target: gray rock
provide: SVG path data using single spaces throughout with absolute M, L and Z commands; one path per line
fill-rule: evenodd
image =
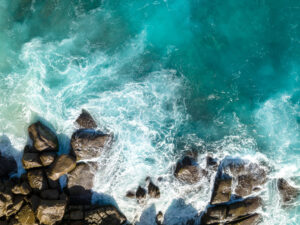
M 76 122 L 80 128 L 92 129 L 97 127 L 97 125 L 95 121 L 92 117 L 89 112 L 83 109 L 82 108 L 82 113 L 80 115 L 76 120 Z

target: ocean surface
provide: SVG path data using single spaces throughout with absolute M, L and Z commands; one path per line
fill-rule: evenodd
M 0 0 L 0 148 L 2 153 L 13 155 L 20 161 L 21 153 L 27 141 L 27 126 L 39 119 L 50 125 L 57 133 L 60 143 L 60 152 L 68 152 L 70 137 L 75 129 L 74 122 L 83 107 L 87 109 L 97 121 L 101 130 L 115 135 L 112 150 L 98 159 L 101 166 L 96 176 L 94 190 L 102 194 L 103 198 L 94 201 L 114 202 L 129 219 L 140 225 L 153 225 L 155 213 L 161 210 L 165 215 L 165 224 L 170 225 L 180 224 L 203 210 L 209 201 L 213 181 L 204 180 L 197 185 L 185 185 L 177 181 L 172 174 L 176 162 L 188 150 L 198 151 L 198 163 L 205 166 L 205 157 L 209 152 L 220 159 L 226 156 L 237 156 L 267 165 L 270 169 L 268 182 L 260 193 L 265 203 L 261 212 L 264 218 L 263 225 L 300 225 L 300 198 L 288 207 L 282 207 L 276 185 L 276 178 L 283 177 L 296 186 L 300 185 L 300 0 L 294 0 L 156 0 L 152 1 L 138 0 Z M 161 190 L 161 198 L 141 204 L 125 197 L 126 192 L 144 183 L 148 175 L 156 182 L 157 177 L 163 177 L 158 184 Z

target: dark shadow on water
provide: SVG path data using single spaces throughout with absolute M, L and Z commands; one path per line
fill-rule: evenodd
M 151 206 L 144 210 L 141 216 L 140 217 L 139 223 L 138 221 L 136 224 L 137 225 L 156 225 L 156 221 L 155 220 L 157 212 L 156 213 L 156 208 L 154 204 L 151 205 Z

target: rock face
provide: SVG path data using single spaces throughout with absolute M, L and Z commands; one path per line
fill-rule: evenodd
M 39 205 L 37 209 L 37 217 L 40 222 L 41 223 L 47 225 L 52 225 L 59 221 L 61 221 L 64 215 L 66 206 L 66 201 L 62 200 L 42 200 Z
M 103 206 L 96 209 L 85 212 L 85 219 L 84 217 L 85 224 L 90 224 L 90 225 L 94 224 L 101 225 L 121 225 L 125 223 L 126 221 L 126 217 L 114 207 L 112 206 Z
M 36 169 L 28 171 L 27 175 L 30 187 L 35 190 L 39 190 L 39 191 L 47 189 L 47 182 L 46 178 L 42 169 Z
M 16 218 L 21 225 L 31 225 L 35 224 L 35 216 L 33 211 L 31 207 L 27 204 L 26 205 L 22 207 L 22 208 L 18 213 L 16 216 Z
M 177 163 L 174 174 L 176 178 L 183 182 L 190 184 L 192 184 L 196 183 L 200 181 L 201 177 L 205 175 L 205 171 L 199 168 L 199 167 L 193 158 L 189 157 L 190 156 L 185 156 L 182 160 Z
M 262 201 L 260 197 L 250 197 L 239 201 L 231 202 L 227 204 L 219 204 L 209 207 L 206 211 L 202 218 L 202 223 L 205 224 L 225 223 L 228 222 L 238 221 L 243 217 L 247 217 L 255 212 L 262 205 Z
M 71 146 L 76 156 L 77 160 L 87 160 L 95 158 L 100 156 L 103 150 L 103 148 L 110 138 L 110 136 L 99 131 L 97 131 L 90 129 L 79 129 L 72 135 L 71 142 Z
M 82 113 L 80 115 L 76 120 L 76 122 L 79 126 L 81 128 L 89 129 L 93 129 L 97 127 L 95 120 L 93 119 L 89 112 L 83 109 L 82 108 Z
M 151 198 L 160 198 L 160 191 L 158 187 L 159 186 L 157 186 L 150 180 L 149 184 L 148 185 L 148 193 Z
M 146 190 L 140 186 L 139 186 L 136 192 L 136 198 L 139 200 L 146 198 Z
M 260 222 L 262 218 L 262 216 L 256 213 L 248 216 L 246 216 L 231 222 L 225 223 L 225 225 L 255 225 L 260 223 L 258 222 Z
M 22 162 L 23 166 L 26 170 L 29 169 L 41 167 L 43 166 L 40 160 L 39 154 L 37 153 L 30 153 L 28 152 L 23 154 Z
M 15 184 L 12 189 L 12 193 L 16 194 L 16 195 L 20 194 L 21 195 L 28 195 L 31 191 L 31 189 L 28 183 L 27 182 L 23 182 L 21 183 Z
M 56 157 L 56 154 L 53 152 L 43 152 L 42 154 L 41 152 L 40 159 L 40 160 L 43 166 L 47 166 L 51 165 L 54 161 Z
M 3 156 L 0 152 L 0 177 L 3 178 L 8 178 L 9 174 L 16 173 L 17 171 L 17 164 L 14 158 L 10 157 L 7 157 Z
M 277 180 L 277 186 L 281 196 L 283 202 L 286 203 L 293 201 L 299 195 L 300 191 L 296 188 L 290 185 L 285 179 L 281 178 Z
M 60 155 L 56 160 L 48 173 L 48 177 L 54 181 L 59 179 L 61 176 L 70 172 L 76 167 L 76 159 L 72 156 L 64 154 L 65 155 Z
M 218 172 L 216 177 L 215 180 L 212 195 L 210 204 L 216 204 L 225 202 L 229 201 L 231 197 L 232 187 L 232 178 L 229 176 L 220 172 Z
M 58 151 L 58 140 L 54 132 L 40 122 L 37 122 L 33 124 L 28 128 L 29 135 L 33 142 L 33 147 L 34 145 L 35 149 L 39 151 L 50 150 Z

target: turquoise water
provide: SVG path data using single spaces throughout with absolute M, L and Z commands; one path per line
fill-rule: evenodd
M 296 0 L 230 0 L 226 1 L 206 0 L 158 0 L 154 1 L 132 0 L 51 0 L 47 1 L 25 0 L 0 0 L 0 147 L 3 152 L 20 157 L 20 152 L 27 140 L 26 131 L 28 125 L 38 119 L 46 120 L 59 135 L 62 151 L 68 151 L 68 140 L 75 128 L 73 123 L 82 108 L 86 108 L 97 120 L 101 129 L 114 133 L 115 141 L 111 152 L 99 160 L 102 166 L 96 177 L 95 190 L 112 196 L 120 208 L 131 221 L 140 221 L 139 225 L 154 224 L 149 215 L 153 207 L 166 213 L 166 224 L 177 224 L 194 215 L 196 211 L 203 210 L 208 202 L 212 184 L 203 180 L 201 192 L 197 187 L 179 184 L 172 176 L 172 167 L 185 150 L 193 149 L 199 152 L 198 162 L 202 165 L 208 151 L 221 158 L 228 155 L 238 156 L 266 163 L 271 169 L 269 182 L 261 193 L 266 204 L 262 212 L 265 218 L 263 224 L 300 224 L 300 199 L 287 209 L 281 207 L 274 179 L 282 176 L 300 187 L 300 25 L 300 2 Z M 162 198 L 140 205 L 124 197 L 127 190 L 136 188 L 148 176 L 164 178 L 161 184 Z

